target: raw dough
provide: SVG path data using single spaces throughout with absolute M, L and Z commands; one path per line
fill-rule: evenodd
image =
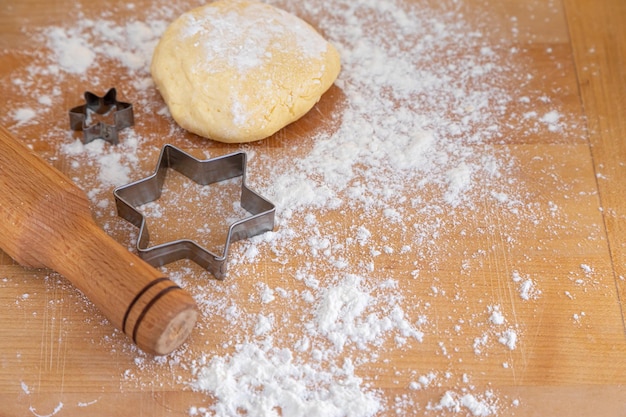
M 337 50 L 309 25 L 297 17 L 282 10 L 260 2 L 244 0 L 220 0 L 195 9 L 182 15 L 168 27 L 155 50 L 151 65 L 152 76 L 175 121 L 184 128 L 199 135 L 223 142 L 248 142 L 268 137 L 288 124 L 298 119 L 310 110 L 335 80 L 340 70 L 340 60 Z

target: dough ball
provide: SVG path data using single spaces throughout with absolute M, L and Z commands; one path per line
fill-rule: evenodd
M 224 142 L 248 142 L 266 138 L 302 116 L 311 109 L 338 76 L 340 69 L 339 55 L 335 48 L 307 23 L 286 11 L 257 1 L 239 0 L 219 0 L 183 14 L 169 26 L 156 47 L 151 64 L 152 76 L 175 121 L 185 129 L 201 136 Z

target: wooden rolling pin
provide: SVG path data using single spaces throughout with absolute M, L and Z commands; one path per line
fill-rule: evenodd
M 155 269 L 120 245 L 103 231 L 93 220 L 86 195 L 62 173 L 52 167 L 13 137 L 4 127 L 0 126 L 0 248 L 21 265 L 37 268 L 45 267 L 53 269 L 66 277 L 89 298 L 114 325 L 128 335 L 144 351 L 159 355 L 167 354 L 177 348 L 190 334 L 197 318 L 196 304 L 191 296 Z

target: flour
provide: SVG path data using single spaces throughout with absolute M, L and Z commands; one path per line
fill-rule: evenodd
M 99 401 L 97 400 L 91 400 L 93 401 L 85 402 L 79 402 L 77 405 L 77 406 L 82 408 L 83 407 L 88 407 L 97 403 Z
M 109 59 L 113 59 L 129 70 L 147 70 L 152 52 L 167 23 L 163 20 L 156 19 L 146 22 L 130 21 L 120 25 L 109 19 L 100 19 L 94 20 L 82 18 L 73 28 L 52 27 L 44 32 L 48 46 L 56 56 L 55 62 L 58 67 L 50 67 L 51 72 L 65 71 L 69 73 L 81 75 L 96 66 L 99 57 L 105 56 Z
M 462 394 L 452 391 L 447 391 L 442 397 L 438 403 L 428 405 L 427 409 L 432 410 L 446 410 L 456 414 L 459 413 L 469 414 L 476 417 L 484 417 L 497 414 L 497 400 L 494 400 L 493 392 L 487 391 L 481 398 L 469 393 Z
M 109 184 L 117 186 L 125 185 L 131 181 L 129 176 L 130 170 L 127 165 L 121 163 L 122 157 L 118 154 L 110 154 L 103 156 L 99 159 L 100 165 L 99 179 L 104 184 Z
M 38 413 L 35 408 L 31 406 L 28 410 L 36 417 L 51 417 L 55 415 L 61 411 L 65 405 L 61 402 L 60 401 L 56 407 L 55 407 L 51 413 L 47 414 L 38 414 Z
M 516 331 L 512 329 L 508 329 L 502 333 L 501 334 L 498 339 L 499 342 L 509 348 L 509 350 L 513 350 L 516 349 L 518 336 Z
M 13 120 L 17 122 L 19 126 L 20 125 L 27 124 L 31 122 L 35 119 L 37 115 L 36 111 L 31 108 L 19 108 L 12 114 Z
M 586 313 L 584 312 L 579 312 L 581 313 L 577 313 L 573 314 L 573 319 L 576 323 L 580 323 L 580 322 L 586 315 Z
M 559 123 L 559 122 L 562 117 L 562 115 L 558 112 L 553 110 L 545 114 L 541 117 L 540 121 L 548 125 L 548 129 L 553 132 L 560 130 Z
M 75 30 L 66 31 L 59 27 L 55 27 L 50 29 L 47 34 L 50 40 L 50 48 L 55 51 L 57 64 L 64 70 L 76 74 L 82 74 L 94 63 L 96 55 L 94 51 L 93 45 L 88 44 Z
M 525 336 L 509 305 L 521 299 L 527 307 L 541 296 L 540 276 L 519 272 L 503 261 L 504 268 L 488 271 L 490 278 L 510 287 L 514 301 L 486 292 L 481 300 L 468 299 L 465 287 L 481 286 L 487 259 L 520 247 L 516 233 L 547 225 L 538 206 L 528 201 L 520 163 L 499 146 L 513 135 L 520 141 L 538 133 L 558 133 L 564 140 L 577 141 L 579 129 L 568 124 L 569 115 L 556 104 L 545 110 L 552 98 L 542 91 L 509 91 L 510 85 L 525 85 L 532 77 L 517 48 L 490 39 L 490 29 L 470 26 L 452 2 L 439 9 L 408 2 L 379 0 L 295 2 L 274 0 L 270 3 L 304 16 L 341 50 L 343 69 L 335 88 L 333 109 L 315 108 L 321 124 L 276 146 L 249 146 L 249 185 L 277 205 L 277 230 L 234 244 L 229 262 L 231 277 L 217 283 L 186 265 L 167 266 L 163 271 L 193 293 L 203 316 L 193 343 L 165 358 L 147 358 L 115 334 L 105 340 L 119 358 L 121 350 L 133 356 L 120 385 L 156 390 L 169 384 L 195 390 L 208 398 L 188 405 L 189 416 L 287 415 L 368 417 L 379 413 L 405 415 L 420 411 L 479 416 L 496 415 L 514 401 L 503 401 L 496 391 L 480 391 L 469 384 L 460 352 L 468 350 L 487 362 L 491 353 L 515 355 Z M 69 26 L 47 28 L 33 35 L 33 44 L 46 50 L 39 59 L 2 82 L 17 98 L 1 121 L 20 133 L 36 123 L 47 123 L 50 132 L 41 139 L 58 148 L 71 178 L 89 194 L 98 222 L 129 246 L 137 232 L 115 218 L 111 189 L 150 174 L 159 152 L 155 144 L 166 140 L 184 147 L 200 147 L 207 157 L 224 151 L 210 142 L 197 143 L 176 128 L 154 88 L 148 70 L 152 52 L 166 25 L 194 2 L 175 5 L 159 0 L 132 18 L 117 23 L 109 14 L 86 16 L 79 10 Z M 122 99 L 134 102 L 136 113 L 135 126 L 120 132 L 120 144 L 114 147 L 98 139 L 86 146 L 67 128 L 65 96 L 80 104 L 82 90 L 104 93 L 115 82 Z M 441 370 L 395 368 L 393 361 L 409 351 L 435 348 L 436 362 L 459 371 L 454 377 Z M 394 400 L 375 377 L 362 377 L 371 369 L 399 369 L 390 381 L 409 390 Z M 243 288 L 264 268 L 275 268 L 272 281 L 256 283 L 249 294 Z M 464 253 L 464 239 L 487 243 L 474 253 Z M 213 346 L 214 320 L 228 337 Z M 545 215 L 552 220 L 562 208 L 549 201 Z M 165 216 L 157 202 L 143 208 L 156 217 Z M 596 272 L 583 263 L 577 271 L 587 278 Z M 114 68 L 113 75 L 97 73 L 102 62 Z M 154 120 L 167 121 L 167 130 L 153 131 Z M 479 305 L 475 317 L 460 307 Z M 502 218 L 515 219 L 509 230 L 499 222 Z M 498 371 L 514 371 L 513 359 Z M 451 253 L 462 255 L 464 260 L 451 262 Z M 578 312 L 571 317 L 579 323 L 585 314 Z M 72 86 L 70 91 L 60 90 L 59 82 Z M 440 318 L 439 307 L 453 316 Z M 27 394 L 36 391 L 24 384 L 21 389 Z M 191 199 L 176 201 L 181 206 L 191 204 Z M 509 127 L 521 122 L 519 132 Z
M 519 291 L 520 297 L 524 300 L 528 300 L 532 298 L 536 298 L 540 293 L 540 291 L 536 290 L 534 282 L 530 279 L 526 279 L 521 283 L 519 287 Z
M 31 392 L 29 387 L 25 382 L 21 381 L 20 383 L 22 390 L 25 394 L 30 394 L 30 392 Z
M 541 295 L 541 291 L 537 287 L 535 282 L 530 278 L 523 276 L 517 271 L 513 271 L 512 276 L 512 281 L 518 284 L 518 292 L 521 299 L 526 300 L 537 299 Z
M 486 330 L 482 331 L 482 334 L 473 339 L 472 347 L 475 355 L 479 356 L 483 355 L 488 356 L 490 352 L 494 350 L 494 341 L 507 348 L 512 351 L 516 349 L 519 338 L 519 333 L 516 325 L 508 326 L 508 321 L 505 315 L 502 311 L 500 305 L 489 305 L 487 309 L 488 318 L 486 323 L 488 326 Z M 477 322 L 476 325 L 481 328 L 485 326 L 482 322 Z M 510 364 L 507 364 L 503 367 L 508 368 Z
M 258 416 L 277 416 L 281 415 L 321 417 L 332 416 L 343 416 L 350 417 L 373 415 L 380 409 L 380 401 L 373 392 L 362 392 L 362 381 L 354 375 L 354 367 L 348 360 L 341 366 L 328 371 L 321 371 L 310 365 L 294 363 L 291 352 L 286 349 L 269 348 L 265 349 L 253 344 L 247 344 L 239 346 L 235 355 L 227 357 L 202 358 L 194 367 L 195 380 L 191 385 L 194 389 L 213 393 L 220 401 L 213 409 L 213 413 L 201 413 L 207 415 L 226 416 L 244 414 Z M 190 410 L 190 416 L 198 415 L 200 410 L 196 406 Z
M 274 326 L 274 316 L 270 315 L 266 316 L 260 313 L 257 317 L 257 323 L 254 330 L 254 334 L 257 336 L 261 336 L 266 334 L 270 332 Z
M 258 284 L 258 285 L 260 292 L 261 302 L 266 304 L 271 302 L 275 300 L 275 291 L 266 284 L 262 283 Z
M 489 320 L 492 324 L 497 325 L 501 325 L 505 323 L 505 319 L 504 316 L 500 310 L 500 306 L 495 305 L 497 306 L 490 306 L 488 310 L 492 312 L 491 313 Z
M 586 264 L 581 264 L 580 267 L 584 272 L 585 274 L 589 275 L 593 273 L 594 271 L 592 267 Z
M 383 342 L 385 333 L 397 332 L 404 337 L 411 337 L 418 341 L 422 341 L 423 333 L 415 328 L 413 324 L 406 320 L 404 312 L 398 305 L 390 305 L 391 310 L 382 315 L 372 312 L 368 312 L 376 303 L 372 300 L 372 296 L 363 288 L 361 276 L 349 275 L 339 281 L 338 285 L 331 287 L 324 291 L 316 314 L 315 325 L 310 327 L 315 333 L 319 333 L 329 339 L 338 351 L 342 351 L 346 343 L 350 342 L 355 343 L 358 348 L 365 349 L 368 344 L 376 345 Z
M 413 381 L 409 384 L 409 388 L 413 390 L 419 390 L 427 388 L 432 385 L 437 379 L 438 375 L 434 371 L 427 374 L 420 376 L 417 381 Z
M 80 160 L 87 154 L 91 160 L 89 164 L 98 170 L 96 174 L 99 187 L 114 187 L 127 184 L 131 181 L 130 174 L 132 165 L 137 163 L 138 159 L 137 154 L 138 139 L 134 132 L 130 132 L 123 130 L 119 133 L 124 136 L 124 143 L 115 148 L 105 146 L 105 142 L 99 139 L 91 142 L 85 145 L 78 139 L 66 143 L 61 145 L 62 151 L 76 164 L 80 164 Z

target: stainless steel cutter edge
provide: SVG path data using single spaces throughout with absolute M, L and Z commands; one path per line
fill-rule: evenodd
M 168 143 L 162 149 L 155 172 L 146 178 L 115 188 L 114 193 L 118 215 L 139 228 L 136 247 L 139 256 L 153 266 L 158 267 L 182 259 L 190 259 L 206 269 L 219 279 L 223 279 L 227 271 L 227 260 L 230 244 L 235 241 L 251 237 L 274 229 L 275 205 L 246 186 L 246 167 L 247 157 L 244 151 L 205 160 L 198 159 Z M 149 247 L 149 234 L 145 217 L 137 207 L 160 198 L 168 168 L 176 170 L 202 186 L 242 176 L 241 206 L 252 215 L 230 224 L 222 254 L 215 254 L 192 240 L 185 239 L 168 242 Z
M 100 138 L 115 145 L 119 143 L 119 131 L 134 124 L 134 116 L 132 104 L 117 100 L 117 92 L 115 88 L 111 88 L 104 96 L 100 96 L 88 91 L 84 93 L 85 104 L 73 108 L 69 110 L 70 126 L 71 129 L 77 131 L 83 131 L 83 143 L 86 144 L 96 139 Z M 114 125 L 102 122 L 98 122 L 88 125 L 89 111 L 103 115 L 113 110 Z

